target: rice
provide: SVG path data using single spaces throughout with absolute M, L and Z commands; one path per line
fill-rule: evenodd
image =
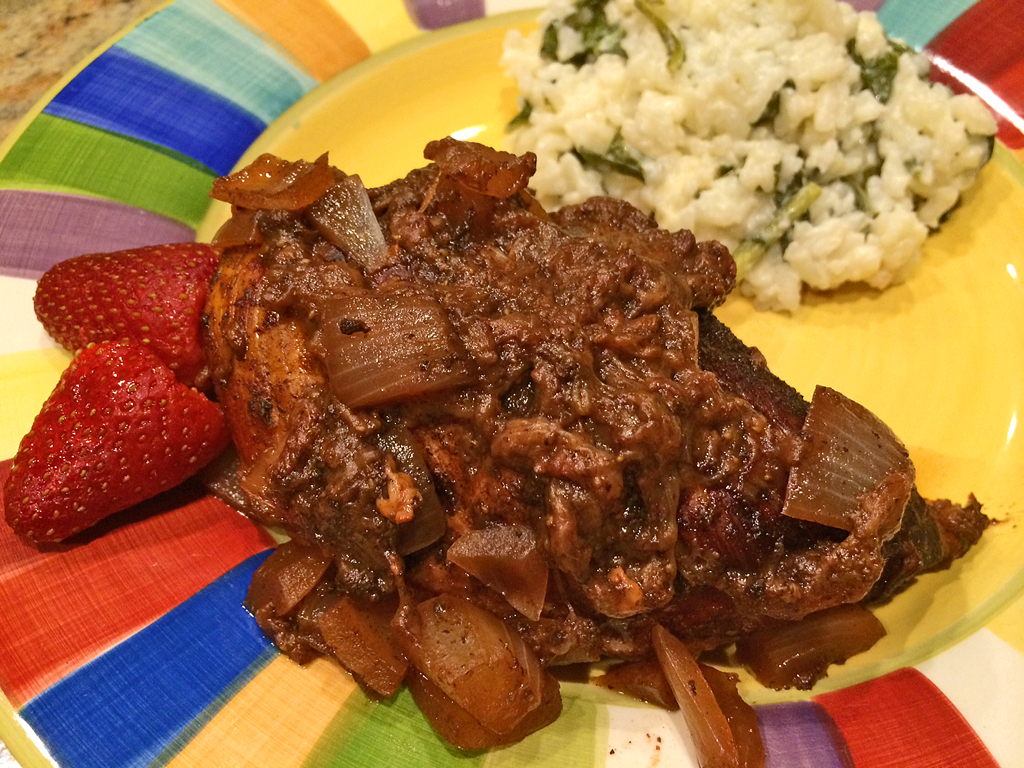
M 666 229 L 690 228 L 700 239 L 718 239 L 735 252 L 741 275 L 740 290 L 763 308 L 796 310 L 805 287 L 825 291 L 853 281 L 881 289 L 905 280 L 918 264 L 924 240 L 956 205 L 990 155 L 996 123 L 982 101 L 927 81 L 929 61 L 903 44 L 887 38 L 875 14 L 831 0 L 552 0 L 541 14 L 540 30 L 530 35 L 509 32 L 501 64 L 517 82 L 523 111 L 509 126 L 508 149 L 538 154 L 538 170 L 531 184 L 544 206 L 557 207 L 598 195 L 622 197 L 653 216 Z

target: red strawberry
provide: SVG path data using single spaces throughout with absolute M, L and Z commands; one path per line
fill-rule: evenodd
M 88 347 L 77 354 L 21 442 L 3 490 L 6 521 L 17 534 L 36 542 L 58 541 L 187 479 L 219 454 L 230 440 L 221 406 L 176 380 L 171 370 L 148 349 L 135 343 L 108 342 Z
M 90 343 L 117 340 L 130 340 L 147 346 L 172 369 L 181 382 L 195 386 L 204 387 L 208 377 L 206 362 L 199 340 L 199 321 L 212 275 L 220 258 L 207 244 L 183 243 L 147 247 L 104 254 L 86 254 L 57 263 L 39 279 L 34 301 L 37 317 L 54 339 L 70 350 L 82 349 Z

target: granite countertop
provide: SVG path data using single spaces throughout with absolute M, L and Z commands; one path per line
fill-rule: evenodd
M 167 0 L 0 0 L 0 141 L 7 137 L 21 119 L 60 78 L 98 46 L 135 20 L 166 4 Z

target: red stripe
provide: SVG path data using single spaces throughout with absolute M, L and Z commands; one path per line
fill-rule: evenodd
M 16 708 L 119 641 L 163 615 L 245 559 L 274 545 L 269 536 L 253 523 L 220 502 L 187 485 L 108 519 L 83 539 L 41 551 L 19 540 L 4 523 L 0 528 L 0 686 Z M 7 478 L 10 461 L 0 463 L 0 483 Z
M 999 123 L 999 137 L 1010 149 L 1024 148 L 1024 135 L 1019 128 L 1021 121 L 1017 119 L 1015 127 L 1007 118 L 1007 111 L 1018 116 L 1024 115 L 1024 0 L 979 0 L 930 42 L 925 50 L 937 64 L 933 69 L 932 78 L 947 85 L 957 93 L 970 92 L 971 88 L 959 79 L 958 73 L 965 73 L 989 87 L 1002 105 L 981 93 L 993 109 Z
M 846 740 L 857 768 L 990 768 L 1000 768 L 985 745 L 957 709 L 929 679 L 915 669 L 902 669 L 885 676 L 848 688 L 814 697 L 830 714 Z

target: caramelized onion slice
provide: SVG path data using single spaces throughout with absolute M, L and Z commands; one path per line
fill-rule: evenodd
M 548 673 L 544 678 L 544 691 L 540 705 L 525 716 L 512 730 L 505 734 L 497 734 L 481 725 L 472 714 L 454 702 L 424 676 L 413 670 L 406 682 L 415 701 L 437 733 L 452 745 L 464 750 L 480 750 L 516 743 L 532 733 L 554 722 L 561 713 L 562 703 L 558 681 Z
M 262 235 L 259 229 L 259 211 L 247 209 L 236 208 L 229 219 L 218 229 L 211 241 L 212 247 L 224 249 L 231 247 L 253 244 L 258 244 L 262 242 Z
M 745 768 L 764 768 L 766 761 L 765 746 L 758 727 L 756 711 L 740 696 L 737 688 L 738 676 L 720 670 L 711 666 L 699 663 L 699 668 L 712 691 L 731 729 L 739 757 L 739 765 Z
M 819 386 L 815 390 L 802 431 L 806 446 L 799 464 L 791 473 L 782 512 L 787 516 L 850 531 L 867 515 L 880 515 L 880 519 L 893 517 L 896 524 L 909 498 L 914 480 L 914 469 L 904 446 L 891 430 L 867 409 L 834 390 Z
M 426 158 L 435 162 L 441 171 L 472 191 L 491 197 L 505 199 L 525 190 L 536 168 L 536 156 L 530 153 L 520 156 L 475 143 L 458 141 L 450 137 L 427 143 L 424 153 Z
M 318 549 L 292 540 L 281 544 L 254 573 L 248 592 L 246 602 L 253 613 L 269 609 L 275 616 L 283 616 L 293 610 L 316 586 L 323 577 L 332 561 Z
M 391 293 L 387 294 L 348 294 L 332 298 L 324 310 L 322 336 L 330 384 L 336 396 L 350 408 L 375 407 L 430 393 L 462 386 L 471 380 L 469 365 L 445 311 L 439 303 L 426 297 Z
M 532 529 L 524 525 L 495 525 L 482 529 L 469 531 L 448 547 L 447 559 L 504 596 L 511 606 L 533 621 L 539 620 L 544 606 L 548 579 L 548 564 Z
M 350 175 L 340 179 L 309 208 L 308 214 L 318 231 L 330 242 L 343 251 L 348 260 L 359 266 L 367 273 L 375 272 L 387 264 L 387 246 L 367 192 L 359 175 Z
M 685 644 L 660 625 L 656 625 L 652 632 L 653 645 L 659 662 L 677 701 L 695 746 L 699 765 L 703 768 L 741 768 L 740 757 L 733 734 L 724 714 L 694 657 Z
M 737 660 L 748 667 L 762 685 L 778 690 L 786 688 L 810 689 L 817 680 L 824 676 L 831 664 L 842 663 L 854 655 L 866 651 L 886 634 L 883 625 L 867 608 L 859 604 L 845 604 L 811 614 L 797 622 L 774 622 L 740 639 L 737 643 Z
M 325 580 L 321 581 L 314 590 L 306 595 L 295 608 L 285 616 L 276 615 L 273 604 L 254 604 L 250 599 L 246 602 L 258 624 L 267 637 L 271 638 L 280 651 L 299 664 L 306 664 L 318 655 L 330 655 L 332 649 L 323 641 L 318 624 L 318 616 L 339 598 L 332 593 Z
M 671 711 L 679 710 L 679 706 L 660 664 L 657 660 L 640 660 L 642 661 L 623 662 L 612 667 L 604 674 L 593 681 L 597 685 L 661 707 Z
M 344 596 L 322 613 L 318 618 L 319 630 L 325 642 L 332 648 L 337 659 L 345 668 L 372 690 L 383 696 L 391 696 L 398 690 L 408 670 L 408 663 L 398 648 L 390 623 L 398 606 L 394 603 L 360 604 Z
M 532 711 L 540 705 L 543 697 L 544 673 L 537 658 L 518 635 L 494 615 L 463 598 L 448 594 L 443 594 L 412 607 L 403 608 L 398 614 L 399 638 L 406 656 L 421 673 L 459 706 L 468 711 L 485 728 L 498 734 L 508 734 Z
M 253 511 L 243 490 L 239 480 L 240 458 L 234 446 L 230 444 L 220 456 L 201 470 L 199 479 L 203 486 L 209 493 L 237 511 L 249 516 L 253 516 Z
M 215 179 L 212 186 L 211 197 L 242 208 L 282 210 L 299 210 L 312 204 L 334 184 L 334 173 L 325 154 L 312 163 L 302 160 L 290 162 L 269 154 L 263 154 L 248 166 L 228 176 Z
M 417 705 L 437 733 L 449 743 L 462 750 L 480 750 L 500 746 L 503 737 L 485 728 L 464 708 L 458 705 L 439 688 L 414 668 L 408 676 L 407 685 Z

